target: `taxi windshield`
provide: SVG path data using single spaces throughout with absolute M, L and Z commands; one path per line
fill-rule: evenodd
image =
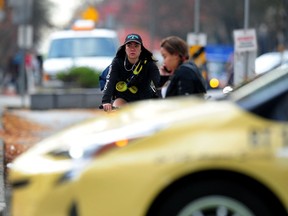
M 84 37 L 82 38 L 73 38 L 57 39 L 53 40 L 52 45 L 51 43 L 51 48 L 48 54 L 48 58 L 65 58 L 86 57 L 90 57 L 107 56 L 111 57 L 115 55 L 117 47 L 115 46 L 113 38 L 106 38 L 96 37 L 92 38 Z

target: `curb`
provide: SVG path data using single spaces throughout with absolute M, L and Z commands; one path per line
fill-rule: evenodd
M 4 148 L 5 149 L 3 140 L 0 137 L 0 216 L 4 216 L 7 215 L 6 210 L 7 205 L 6 204 L 6 200 L 7 192 L 5 186 L 5 166 L 4 162 L 5 152 Z M 0 107 L 0 129 L 3 129 L 2 120 L 1 121 L 3 113 L 3 108 Z

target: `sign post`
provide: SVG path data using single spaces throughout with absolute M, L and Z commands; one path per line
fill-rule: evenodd
M 206 62 L 205 46 L 207 45 L 207 35 L 204 33 L 200 33 L 200 0 L 195 0 L 194 5 L 194 30 L 193 34 L 192 32 L 187 34 L 187 42 L 189 50 L 189 55 L 190 57 L 198 67 L 201 71 L 204 78 L 207 79 Z
M 249 80 L 254 76 L 255 66 L 255 61 L 257 54 L 257 42 L 256 33 L 255 29 L 248 29 L 249 23 L 249 4 L 250 0 L 245 0 L 244 9 L 244 29 L 235 30 L 233 31 L 234 41 L 234 80 L 233 78 L 234 85 L 238 85 Z

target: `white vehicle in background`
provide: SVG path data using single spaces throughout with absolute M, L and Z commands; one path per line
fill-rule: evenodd
M 101 72 L 110 64 L 116 53 L 119 45 L 119 41 L 118 36 L 116 31 L 108 29 L 101 29 L 85 30 L 80 28 L 79 30 L 69 30 L 59 31 L 51 34 L 49 41 L 49 46 L 47 58 L 46 57 L 43 64 L 44 76 L 44 82 L 51 80 L 56 80 L 56 76 L 59 72 L 63 71 L 72 67 L 85 66 L 93 68 L 97 71 Z
M 256 58 L 255 63 L 255 73 L 258 74 L 264 73 L 276 68 L 277 67 L 281 66 L 283 64 L 287 64 L 288 60 L 288 50 L 281 52 L 271 52 L 265 53 Z

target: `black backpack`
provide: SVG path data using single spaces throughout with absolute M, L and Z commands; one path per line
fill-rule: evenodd
M 103 91 L 106 83 L 106 77 L 108 74 L 111 64 L 107 66 L 101 73 L 99 77 L 100 90 Z

